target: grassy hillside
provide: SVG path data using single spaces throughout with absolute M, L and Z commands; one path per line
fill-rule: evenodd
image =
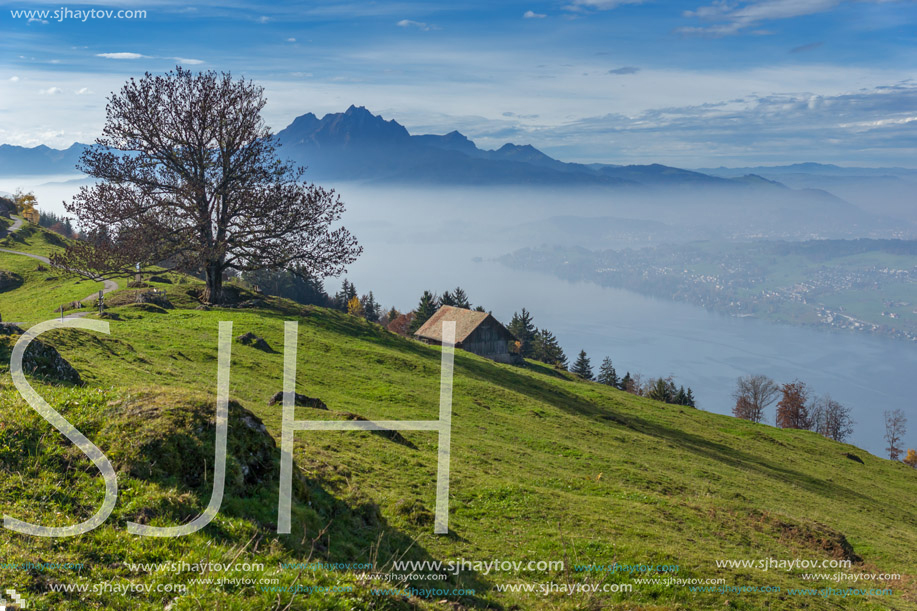
M 120 499 L 109 522 L 86 536 L 69 540 L 36 539 L 0 530 L 0 585 L 27 593 L 31 608 L 312 609 L 336 608 L 657 609 L 917 609 L 917 471 L 808 432 L 783 430 L 628 395 L 531 362 L 523 368 L 499 364 L 456 351 L 449 536 L 433 536 L 436 440 L 433 433 L 297 432 L 294 457 L 298 471 L 292 535 L 275 534 L 281 413 L 267 401 L 281 386 L 284 320 L 300 321 L 297 392 L 321 399 L 330 409 L 297 408 L 297 419 L 435 419 L 438 413 L 439 351 L 337 312 L 264 297 L 254 308 L 195 309 L 196 280 L 174 276 L 162 285 L 174 308 L 132 304 L 130 289 L 112 295 L 111 336 L 67 330 L 45 336 L 80 373 L 86 385 L 78 389 L 35 381 L 40 392 L 105 452 L 119 471 Z M 17 396 L 7 369 L 0 369 L 0 500 L 7 515 L 44 524 L 70 524 L 92 515 L 105 491 L 96 468 Z M 221 512 L 210 526 L 191 536 L 174 539 L 136 537 L 123 530 L 127 520 L 170 526 L 193 518 L 207 505 L 211 486 L 217 322 L 232 320 L 234 337 L 250 331 L 264 338 L 274 351 L 232 344 L 229 484 Z M 281 563 L 315 561 L 374 564 L 378 573 L 393 574 L 393 560 L 565 561 L 566 569 L 508 571 L 464 570 L 444 581 L 412 579 L 414 587 L 474 589 L 474 595 L 398 596 L 373 594 L 384 582 L 361 579 L 361 571 L 284 569 Z M 716 560 L 853 560 L 851 569 L 815 569 L 818 573 L 902 574 L 891 582 L 802 580 L 803 569 L 718 568 Z M 131 571 L 128 563 L 184 561 L 263 562 L 263 569 L 207 575 L 252 582 L 220 585 L 193 583 L 201 574 Z M 553 594 L 497 591 L 502 585 L 550 584 L 632 584 L 632 592 Z M 45 282 L 36 271 L 20 287 L 0 293 L 0 314 L 40 300 Z M 125 596 L 116 592 L 58 593 L 51 586 L 62 584 L 152 584 L 154 591 Z M 665 577 L 689 580 L 723 579 L 726 586 L 780 588 L 772 592 L 702 592 L 662 582 Z M 677 572 L 576 571 L 576 565 L 614 565 L 677 565 Z M 85 562 L 83 570 L 3 570 L 2 562 Z M 891 587 L 891 595 L 813 595 L 790 590 Z M 24 258 L 0 253 L 0 270 L 14 268 Z M 157 585 L 187 585 L 188 594 L 155 592 Z M 302 587 L 299 593 L 269 591 L 278 585 Z M 323 585 L 352 591 L 321 592 Z

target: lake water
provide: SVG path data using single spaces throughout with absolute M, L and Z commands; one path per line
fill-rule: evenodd
M 587 350 L 595 369 L 606 355 L 611 357 L 619 374 L 639 372 L 645 376 L 674 376 L 676 383 L 692 387 L 701 409 L 729 414 L 736 377 L 747 374 L 765 374 L 782 383 L 798 378 L 806 382 L 813 393 L 829 395 L 852 408 L 856 425 L 852 442 L 876 455 L 884 455 L 883 410 L 900 408 L 908 414 L 912 427 L 904 442 L 907 447 L 917 447 L 917 415 L 911 378 L 917 371 L 917 345 L 882 338 L 779 325 L 746 318 L 730 318 L 690 305 L 654 299 L 621 289 L 604 288 L 588 283 L 570 283 L 549 275 L 511 270 L 491 260 L 526 244 L 515 242 L 510 227 L 520 219 L 546 218 L 559 211 L 554 197 L 540 201 L 518 190 L 488 191 L 494 197 L 482 197 L 482 191 L 399 191 L 343 185 L 341 190 L 349 207 L 345 219 L 364 247 L 364 254 L 347 274 L 361 292 L 371 291 L 386 308 L 393 305 L 404 311 L 414 308 L 424 288 L 440 292 L 461 285 L 474 303 L 483 305 L 505 324 L 522 306 L 533 312 L 536 325 L 555 332 L 571 362 L 581 348 Z M 0 180 L 0 190 L 11 191 L 17 186 L 35 190 L 43 209 L 63 212 L 60 202 L 76 190 L 76 185 L 58 176 L 56 185 L 42 185 L 49 180 L 33 177 L 24 181 Z M 564 213 L 595 213 L 595 208 L 581 209 L 566 204 Z M 339 280 L 329 280 L 327 287 L 332 294 L 339 286 Z M 769 408 L 768 419 L 773 424 L 774 408 Z M 498 231 L 478 231 L 484 225 Z
M 548 328 L 558 337 L 570 362 L 585 348 L 596 371 L 603 357 L 610 356 L 619 374 L 639 372 L 645 376 L 674 376 L 676 383 L 692 387 L 700 409 L 728 414 L 735 403 L 731 396 L 738 376 L 763 373 L 782 383 L 798 378 L 806 382 L 813 393 L 829 395 L 852 409 L 855 429 L 851 442 L 881 457 L 885 454 L 883 411 L 899 408 L 908 414 L 912 426 L 904 444 L 917 448 L 917 414 L 911 377 L 917 372 L 917 346 L 901 341 L 770 323 L 748 318 L 727 317 L 692 305 L 647 297 L 627 290 L 603 287 L 590 283 L 572 283 L 547 274 L 514 271 L 492 260 L 516 247 L 509 238 L 505 243 L 453 241 L 445 228 L 451 223 L 431 223 L 426 230 L 404 230 L 409 221 L 393 221 L 392 209 L 402 210 L 394 219 L 416 218 L 417 211 L 378 205 L 378 200 L 364 199 L 358 190 L 349 201 L 355 222 L 348 223 L 364 245 L 364 254 L 347 274 L 361 292 L 371 290 L 384 307 L 395 305 L 401 312 L 414 308 L 424 289 L 440 292 L 462 285 L 475 305 L 482 304 L 505 324 L 522 306 L 533 313 L 536 326 Z M 331 293 L 338 288 L 339 282 L 333 279 L 326 284 Z M 774 424 L 774 406 L 768 409 L 768 423 Z M 451 220 L 457 226 L 467 222 L 467 217 L 458 217 Z

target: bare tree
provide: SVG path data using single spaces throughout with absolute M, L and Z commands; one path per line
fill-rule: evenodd
M 133 79 L 109 98 L 103 135 L 81 157 L 79 169 L 98 180 L 93 186 L 84 187 L 67 208 L 88 232 L 108 232 L 111 253 L 99 255 L 86 248 L 74 248 L 55 258 L 55 264 L 72 272 L 91 271 L 98 275 L 130 272 L 123 266 L 166 262 L 180 269 L 205 273 L 207 282 L 206 300 L 217 304 L 223 300 L 222 283 L 224 273 L 270 269 L 300 270 L 316 278 L 339 274 L 362 252 L 354 237 L 344 228 L 332 229 L 345 208 L 335 192 L 302 181 L 304 170 L 277 159 L 277 145 L 260 115 L 266 102 L 262 88 L 246 80 L 234 80 L 229 73 L 204 72 L 196 75 L 180 67 L 164 76 L 146 75 L 137 81 Z
M 850 416 L 850 409 L 834 400 L 828 394 L 823 397 L 817 398 L 812 402 L 811 422 L 815 431 L 826 437 L 843 443 L 853 432 L 853 426 L 854 422 Z
M 904 449 L 899 445 L 906 432 L 906 427 L 907 419 L 904 413 L 901 409 L 890 410 L 884 411 L 885 430 L 886 430 L 884 438 L 888 444 L 887 450 L 891 460 L 899 460 L 901 454 Z
M 805 429 L 811 428 L 811 423 L 808 411 L 808 389 L 804 382 L 798 380 L 783 385 L 780 389 L 782 396 L 777 404 L 776 421 L 777 426 L 782 428 Z
M 733 410 L 733 414 L 737 417 L 746 419 L 757 423 L 764 421 L 764 412 L 776 399 L 780 391 L 778 385 L 769 377 L 762 375 L 749 375 L 738 378 L 733 396 L 736 400 L 736 405 Z

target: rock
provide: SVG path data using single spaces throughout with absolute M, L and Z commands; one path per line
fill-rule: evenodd
M 328 408 L 324 402 L 317 398 L 312 398 L 295 392 L 295 405 L 314 408 L 314 409 L 327 410 Z M 283 391 L 277 393 L 269 400 L 269 405 L 281 404 L 283 400 Z
M 44 343 L 39 339 L 35 339 L 30 344 L 23 358 L 23 369 L 26 374 L 56 381 L 80 385 L 82 381 L 78 372 L 58 353 L 56 349 Z M 0 362 L 9 363 L 13 348 L 24 331 L 17 326 L 7 323 L 0 323 Z
M 142 304 L 142 303 L 155 305 L 165 309 L 173 309 L 174 307 L 169 300 L 165 292 L 157 291 L 145 291 L 137 294 L 135 303 Z
M 257 349 L 267 352 L 275 352 L 263 338 L 257 336 L 250 332 L 248 332 L 236 338 L 236 341 L 244 345 L 251 346 Z
M 0 292 L 15 289 L 22 285 L 23 279 L 17 274 L 13 272 L 2 270 L 0 270 Z
M 413 449 L 417 449 L 416 445 L 403 436 L 398 430 L 371 430 L 369 432 L 409 448 Z M 368 421 L 368 419 L 360 415 L 348 412 L 342 412 L 341 415 L 345 420 L 356 421 Z

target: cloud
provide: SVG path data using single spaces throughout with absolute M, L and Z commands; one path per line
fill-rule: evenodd
M 295 37 L 291 37 L 286 39 L 286 42 L 293 43 L 297 42 L 297 40 Z
M 116 53 L 102 53 L 96 54 L 97 57 L 101 57 L 109 59 L 122 60 L 132 60 L 136 59 L 147 58 L 148 56 L 136 53 L 128 52 L 118 52 Z
M 536 13 L 532 10 L 528 10 L 523 14 L 523 18 L 528 19 L 542 19 L 548 16 L 546 14 Z
M 645 0 L 573 0 L 570 4 L 565 7 L 566 10 L 580 12 L 588 10 L 610 10 L 622 5 L 631 4 L 641 4 Z
M 630 75 L 635 74 L 640 71 L 640 67 L 628 66 L 618 68 L 616 69 L 612 69 L 608 71 L 609 74 L 618 75 Z
M 165 59 L 178 62 L 180 64 L 195 65 L 205 64 L 204 60 L 190 58 L 174 57 L 159 57 L 130 52 L 117 52 L 115 53 L 104 53 L 96 54 L 96 56 L 108 59 L 121 60 L 152 59 Z
M 749 95 L 736 99 L 716 101 L 692 105 L 654 108 L 631 114 L 616 113 L 586 118 L 540 131 L 538 147 L 550 152 L 552 143 L 564 144 L 578 139 L 580 147 L 600 149 L 600 144 L 614 141 L 621 155 L 632 160 L 668 159 L 670 163 L 680 163 L 671 156 L 739 159 L 745 157 L 757 159 L 855 159 L 858 151 L 865 151 L 879 159 L 890 160 L 912 152 L 917 146 L 914 129 L 917 119 L 913 110 L 917 105 L 917 82 L 906 81 L 896 84 L 828 95 L 805 93 L 780 93 L 765 95 Z M 586 134 L 596 145 L 592 147 L 583 139 Z
M 692 18 L 713 23 L 702 26 L 689 26 L 678 28 L 677 32 L 687 35 L 700 35 L 718 37 L 739 34 L 763 22 L 794 18 L 828 11 L 849 0 L 749 0 L 731 3 L 727 0 L 714 0 L 712 4 L 683 12 L 683 17 Z M 855 0 L 859 2 L 884 3 L 898 2 L 900 0 Z M 755 34 L 768 34 L 773 33 L 763 29 L 749 32 Z
M 63 90 L 57 87 L 50 87 L 50 88 L 38 91 L 42 95 L 58 95 L 63 93 Z
M 815 49 L 823 45 L 823 42 L 815 42 L 795 47 L 789 50 L 789 53 L 798 53 L 810 51 Z
M 424 31 L 428 31 L 432 28 L 426 23 L 407 19 L 403 19 L 397 22 L 397 26 L 404 28 L 417 28 Z
M 86 87 L 83 87 L 78 90 L 74 91 L 75 95 L 89 95 L 95 93 Z
M 266 16 L 261 16 L 255 20 L 261 24 L 267 24 L 270 20 L 271 22 L 271 18 Z
M 11 82 L 18 82 L 20 79 L 21 78 L 17 76 L 13 76 L 8 79 Z

